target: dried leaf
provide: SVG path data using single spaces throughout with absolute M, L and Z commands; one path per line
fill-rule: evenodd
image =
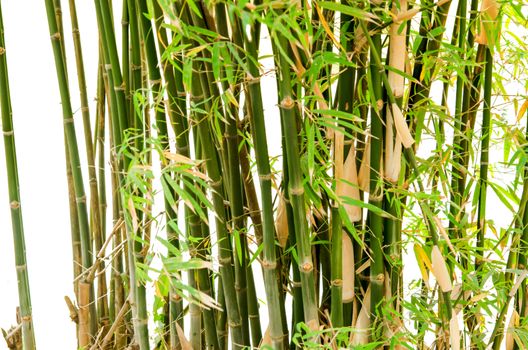
M 422 274 L 422 278 L 427 287 L 429 288 L 429 275 L 428 271 L 426 268 L 426 266 L 429 270 L 433 270 L 432 269 L 431 263 L 427 255 L 423 249 L 419 244 L 415 244 L 414 246 L 414 250 L 415 254 L 421 274 Z

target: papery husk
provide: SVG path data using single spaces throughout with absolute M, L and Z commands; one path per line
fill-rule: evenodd
M 394 135 L 393 128 L 393 124 L 392 113 L 387 109 L 387 122 L 386 129 L 385 150 L 384 175 L 387 180 L 393 183 L 397 183 L 400 175 L 401 167 L 402 146 L 401 141 L 398 134 Z
M 356 154 L 354 146 L 351 145 L 348 155 L 344 163 L 342 171 L 342 178 L 337 180 L 336 193 L 339 197 L 347 197 L 359 201 L 361 201 L 358 182 L 358 177 L 356 165 Z M 362 208 L 358 206 L 344 203 L 344 207 L 351 222 L 357 222 L 361 220 L 362 214 Z M 339 181 L 342 179 L 346 181 Z
M 286 206 L 286 202 L 282 194 L 280 194 L 279 205 L 278 205 L 275 223 L 277 238 L 279 245 L 283 248 L 286 246 L 289 234 Z
M 488 38 L 488 32 L 494 32 L 495 28 L 498 24 L 497 19 L 499 11 L 499 6 L 496 0 L 482 0 L 481 6 L 480 31 L 478 35 L 474 41 L 482 45 L 494 46 L 495 42 L 495 38 Z
M 513 350 L 515 343 L 514 333 L 514 329 L 519 326 L 520 318 L 518 312 L 514 309 L 511 316 L 506 332 L 505 343 L 506 341 L 505 348 L 507 350 Z
M 453 313 L 452 317 L 451 318 L 449 327 L 450 331 L 449 330 L 450 345 L 452 350 L 460 350 L 460 341 L 461 339 L 459 326 L 458 322 L 458 318 L 456 313 Z
M 453 289 L 450 274 L 449 274 L 445 260 L 440 250 L 437 245 L 434 245 L 432 249 L 431 256 L 432 268 L 432 272 L 436 279 L 443 293 L 444 292 L 449 292 Z
M 183 350 L 193 350 L 193 348 L 191 344 L 187 338 L 186 338 L 183 330 L 177 322 L 176 323 L 176 327 L 178 338 L 180 342 L 181 348 Z
M 351 302 L 354 298 L 355 292 L 355 280 L 354 257 L 354 253 L 353 248 L 352 241 L 348 234 L 343 230 L 342 235 L 342 299 L 343 303 Z
M 397 133 L 400 138 L 402 143 L 405 148 L 410 148 L 414 143 L 414 139 L 411 134 L 408 126 L 400 108 L 397 104 L 393 103 L 392 106 L 392 113 L 393 119 Z
M 258 347 L 260 349 L 261 349 L 265 346 L 272 346 L 272 340 L 271 338 L 269 326 L 268 326 L 264 334 Z
M 389 51 L 389 66 L 390 66 L 398 71 L 389 70 L 388 73 L 388 81 L 393 94 L 397 98 L 403 97 L 404 92 L 404 76 L 396 71 L 405 72 L 405 62 L 407 53 L 406 44 L 406 31 L 407 25 L 396 22 L 391 25 L 389 31 L 390 44 Z M 400 8 L 398 11 L 394 2 L 393 4 L 393 12 L 401 13 L 407 11 L 407 0 L 399 0 Z
M 361 164 L 360 169 L 358 173 L 358 183 L 361 190 L 367 193 L 371 192 L 370 191 L 370 136 L 367 136 L 366 145 L 364 150 Z
M 354 330 L 351 332 L 350 341 L 350 345 L 364 345 L 369 343 L 370 325 L 370 309 L 371 289 L 370 284 L 366 291 L 363 299 L 362 306 L 355 323 L 353 326 Z

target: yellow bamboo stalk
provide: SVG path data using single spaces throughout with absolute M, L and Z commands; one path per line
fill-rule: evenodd
M 87 348 L 90 343 L 90 319 L 89 315 L 90 295 L 91 285 L 83 281 L 78 283 L 79 293 L 79 302 L 78 321 L 79 319 L 78 328 L 78 339 L 80 348 Z

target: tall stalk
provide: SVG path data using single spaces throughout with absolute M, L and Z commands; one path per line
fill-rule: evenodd
M 91 224 L 91 230 L 95 244 L 95 251 L 100 251 L 104 241 L 104 230 L 101 221 L 99 207 L 99 200 L 98 183 L 95 165 L 95 159 L 89 108 L 83 57 L 81 43 L 80 32 L 78 24 L 75 0 L 69 0 L 69 5 L 73 39 L 80 96 L 82 117 L 83 123 L 85 144 L 87 155 L 90 202 Z M 99 322 L 107 322 L 108 314 L 107 291 L 105 273 L 100 273 L 98 280 L 98 291 L 97 298 L 98 318 Z M 106 268 L 104 262 L 100 262 L 98 269 L 99 272 L 103 272 Z
M 6 50 L 2 9 L 0 4 L 0 104 L 5 153 L 5 157 L 7 173 L 7 178 L 14 245 L 15 261 L 17 276 L 17 280 L 20 309 L 20 320 L 22 327 L 22 345 L 24 350 L 32 350 L 36 349 L 32 315 L 30 289 L 26 256 L 26 249 L 20 196 L 18 170 L 15 137 L 13 126 L 12 111 L 9 84 Z
M 62 41 L 58 28 L 52 0 L 45 0 L 46 9 L 48 18 L 48 23 L 52 46 L 55 59 L 55 63 L 60 92 L 62 103 L 64 126 L 71 164 L 77 207 L 77 211 L 80 229 L 81 247 L 82 263 L 83 269 L 89 269 L 92 265 L 92 249 L 90 237 L 90 232 L 83 178 L 81 170 L 81 165 L 75 130 L 73 122 L 73 114 L 71 104 L 63 52 L 61 47 Z M 90 319 L 95 319 L 96 315 L 94 305 L 90 309 Z M 93 285 L 90 285 L 90 295 L 93 299 Z M 84 346 L 88 344 L 78 344 Z
M 369 203 L 378 209 L 382 209 L 383 197 L 383 181 L 381 176 L 382 166 L 383 138 L 384 140 L 383 127 L 384 120 L 382 104 L 383 103 L 381 74 L 378 68 L 376 61 L 373 56 L 381 57 L 381 34 L 377 31 L 372 37 L 373 46 L 370 47 L 371 56 L 370 61 L 370 81 L 374 94 L 371 98 L 371 131 L 372 135 L 370 147 L 370 182 Z M 384 294 L 385 269 L 384 256 L 382 248 L 383 238 L 383 219 L 378 212 L 369 211 L 367 222 L 367 231 L 369 235 L 369 252 L 373 259 L 370 269 L 370 275 L 371 297 L 370 309 L 372 314 L 371 319 L 371 323 L 374 327 L 373 336 L 373 340 L 378 340 L 379 336 L 376 330 L 377 325 L 382 316 L 381 311 L 382 301 Z M 375 7 L 371 10 L 375 13 L 379 9 Z
M 274 53 L 278 57 L 279 67 L 279 91 L 282 132 L 285 138 L 285 153 L 288 160 L 288 171 L 289 175 L 288 192 L 293 211 L 294 229 L 296 240 L 296 246 L 299 263 L 300 278 L 302 287 L 304 316 L 304 320 L 311 329 L 317 329 L 319 324 L 318 307 L 316 296 L 314 273 L 314 265 L 311 250 L 311 240 L 309 228 L 306 221 L 304 191 L 299 153 L 296 105 L 293 96 L 289 65 L 282 52 L 288 52 L 288 47 L 286 39 L 278 33 L 282 53 L 274 46 Z

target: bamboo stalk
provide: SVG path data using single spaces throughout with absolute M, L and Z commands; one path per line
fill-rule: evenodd
M 332 251 L 331 260 L 331 272 L 332 276 L 331 285 L 331 319 L 333 327 L 343 327 L 343 270 L 349 273 L 351 272 L 344 269 L 345 266 L 343 256 L 343 245 L 345 238 L 342 238 L 342 230 L 338 208 L 334 207 L 331 210 L 331 225 L 332 229 L 331 238 L 331 247 Z
M 92 132 L 86 87 L 86 82 L 84 68 L 84 64 L 76 8 L 74 0 L 69 0 L 69 5 L 73 39 L 80 96 L 84 132 L 85 144 L 87 155 L 90 202 L 91 224 L 91 231 L 94 237 L 96 251 L 100 250 L 105 239 L 100 217 L 99 204 L 98 182 L 96 172 L 93 148 Z M 101 274 L 98 280 L 98 291 L 97 300 L 98 318 L 99 322 L 107 322 L 108 314 L 108 306 L 106 297 L 107 291 L 105 274 Z M 104 263 L 99 266 L 99 272 L 105 271 Z
M 298 256 L 299 260 L 299 267 L 303 298 L 304 320 L 307 325 L 312 329 L 318 329 L 319 322 L 318 311 L 315 288 L 315 283 L 313 271 L 314 267 L 311 252 L 310 236 L 306 221 L 304 206 L 304 189 L 302 185 L 302 179 L 297 138 L 297 132 L 295 102 L 293 98 L 289 67 L 287 62 L 282 55 L 282 53 L 275 51 L 279 48 L 274 47 L 274 53 L 278 56 L 280 77 L 279 91 L 281 114 L 282 131 L 285 137 L 285 153 L 288 159 L 288 165 L 289 181 L 288 185 L 289 197 L 292 205 Z M 288 48 L 285 38 L 279 35 L 279 42 L 282 48 L 283 52 L 287 52 Z
M 36 347 L 32 316 L 31 298 L 26 255 L 26 250 L 20 194 L 16 147 L 13 125 L 11 100 L 10 93 L 6 52 L 6 45 L 4 35 L 3 13 L 0 5 L 0 103 L 7 175 L 7 181 L 8 187 L 12 229 L 13 237 L 19 301 L 20 307 L 20 314 L 23 349 L 32 350 Z
M 263 269 L 266 298 L 268 305 L 269 329 L 273 347 L 277 349 L 284 349 L 285 340 L 287 336 L 284 332 L 285 326 L 283 322 L 286 315 L 282 315 L 280 282 L 277 278 L 277 259 L 275 247 L 275 232 L 271 191 L 271 184 L 272 176 L 270 167 L 263 107 L 261 86 L 258 80 L 260 73 L 257 64 L 250 63 L 246 86 L 247 94 L 247 102 L 250 115 L 251 130 L 253 139 L 258 171 L 262 209 L 263 255 L 263 259 L 261 265 Z M 257 57 L 257 48 L 255 43 L 244 35 L 244 41 L 250 55 Z
M 86 203 L 86 198 L 84 190 L 84 185 L 74 125 L 73 124 L 73 116 L 65 67 L 64 57 L 62 49 L 62 40 L 59 33 L 52 0 L 45 0 L 49 28 L 55 61 L 57 75 L 62 103 L 64 126 L 71 164 L 80 231 L 82 260 L 83 269 L 91 268 L 92 262 L 92 250 L 90 238 L 89 225 Z M 94 303 L 90 310 L 90 317 L 95 319 L 96 315 Z M 93 291 L 89 294 L 93 297 Z
M 244 345 L 242 332 L 240 315 L 236 298 L 236 292 L 234 286 L 234 280 L 233 271 L 231 267 L 231 252 L 230 243 L 228 239 L 226 225 L 226 218 L 223 195 L 223 184 L 219 164 L 218 156 L 213 145 L 209 127 L 205 122 L 201 121 L 202 117 L 197 111 L 194 121 L 197 123 L 198 136 L 204 150 L 207 150 L 207 157 L 205 161 L 207 172 L 211 181 L 211 187 L 213 191 L 213 204 L 216 214 L 216 220 L 219 250 L 220 275 L 221 275 L 230 329 L 233 335 L 232 344 L 234 349 L 241 349 Z M 192 95 L 196 100 L 207 101 L 209 87 L 205 79 L 201 79 L 203 74 L 194 73 L 198 75 L 192 82 Z M 195 61 L 194 72 L 203 72 L 202 67 Z M 206 103 L 206 110 L 210 110 L 211 107 Z

